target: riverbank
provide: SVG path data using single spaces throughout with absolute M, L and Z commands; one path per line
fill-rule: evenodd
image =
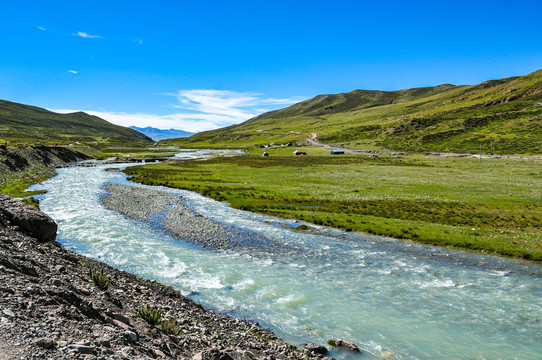
M 171 233 L 182 240 L 194 243 L 205 248 L 211 248 L 217 250 L 231 250 L 241 253 L 250 253 L 253 257 L 263 253 L 279 262 L 283 253 L 310 253 L 311 249 L 303 248 L 297 248 L 295 244 L 285 244 L 272 238 L 233 226 L 224 225 L 202 217 L 183 204 L 186 200 L 182 197 L 157 190 L 113 183 L 108 183 L 104 189 L 108 194 L 101 199 L 102 204 L 107 208 L 129 217 L 146 223 Z M 443 249 L 436 251 L 430 247 L 423 247 L 401 246 L 403 242 L 392 242 L 382 241 L 382 248 L 390 251 L 405 253 L 411 256 L 445 264 L 463 265 L 463 266 L 518 274 L 542 278 L 542 267 L 533 263 L 517 261 L 512 261 L 499 257 L 453 250 Z M 310 229 L 306 230 L 316 235 L 321 234 L 317 229 Z M 326 236 L 340 236 L 326 232 Z
M 131 184 L 118 172 L 108 171 L 106 166 L 58 169 L 58 176 L 41 184 L 39 188 L 47 191 L 40 200 L 41 208 L 59 224 L 59 241 L 67 248 L 120 269 L 182 290 L 182 294 L 216 312 L 244 319 L 254 319 L 294 345 L 309 342 L 325 345 L 329 339 L 343 338 L 353 342 L 364 350 L 364 358 L 395 357 L 439 358 L 514 357 L 520 347 L 523 354 L 536 357 L 540 349 L 536 338 L 540 315 L 536 294 L 540 289 L 540 278 L 522 275 L 506 265 L 525 264 L 540 267 L 534 264 L 487 256 L 492 260 L 498 259 L 506 271 L 494 271 L 484 264 L 486 256 L 414 244 L 381 237 L 370 237 L 354 232 L 342 232 L 319 226 L 308 232 L 293 230 L 299 223 L 237 210 L 192 192 Z M 186 241 L 154 226 L 165 213 L 162 208 L 150 222 L 129 218 L 104 207 L 99 200 L 107 195 L 104 187 L 109 183 L 129 185 L 136 189 L 144 188 L 182 196 L 184 205 L 206 218 L 229 227 L 234 226 L 281 242 L 284 250 L 276 256 L 252 250 L 250 243 L 242 244 L 246 250 L 216 250 Z M 471 256 L 476 262 L 466 266 L 458 255 Z M 330 349 L 331 356 L 352 358 L 356 357 Z M 514 329 L 503 334 L 501 329 Z M 450 343 L 458 344 L 450 349 Z
M 69 165 L 81 161 L 90 159 L 90 157 L 78 151 L 66 147 L 46 146 L 10 147 L 0 146 L 0 192 L 15 197 L 26 197 L 33 194 L 26 191 L 29 186 L 42 181 L 55 175 L 55 168 Z M 32 199 L 26 199 L 24 201 L 32 204 L 37 207 L 37 202 Z
M 282 343 L 276 336 L 256 323 L 217 314 L 206 310 L 170 287 L 146 280 L 69 251 L 48 238 L 37 238 L 23 229 L 24 214 L 29 214 L 57 227 L 46 215 L 2 194 L 2 209 L 0 219 L 0 359 L 31 358 L 66 359 L 82 358 L 89 359 L 103 358 L 120 359 L 241 359 L 261 358 L 274 359 L 301 359 L 304 353 L 291 345 Z M 318 358 L 322 356 L 306 352 L 305 356 Z M 151 317 L 154 313 L 157 322 L 150 324 Z M 15 206 L 15 211 L 5 211 Z
M 437 158 L 421 155 L 407 155 L 397 158 L 384 157 L 315 155 L 307 156 L 292 156 L 290 150 L 269 151 L 269 157 L 245 156 L 230 158 L 216 158 L 205 161 L 170 162 L 128 168 L 124 171 L 132 181 L 150 185 L 160 185 L 193 191 L 216 200 L 229 203 L 233 208 L 350 231 L 399 239 L 413 242 L 517 258 L 542 263 L 542 241 L 539 194 L 538 189 L 542 186 L 538 161 L 518 159 L 490 159 L 456 158 Z

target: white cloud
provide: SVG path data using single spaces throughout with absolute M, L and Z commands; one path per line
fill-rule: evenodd
M 166 115 L 157 115 L 151 114 L 82 110 L 89 114 L 97 116 L 117 125 L 145 127 L 149 126 L 162 129 L 176 129 L 194 132 L 210 130 L 242 122 L 264 112 L 291 104 L 303 100 L 302 98 L 281 99 L 273 98 L 265 98 L 260 94 L 218 90 L 182 90 L 175 94 L 167 94 L 175 96 L 180 102 L 172 107 L 182 111 Z M 59 109 L 50 111 L 65 113 L 75 112 L 80 110 Z
M 142 39 L 134 39 L 134 43 L 135 42 L 141 45 L 144 43 Z
M 264 98 L 262 94 L 245 92 L 238 92 L 223 90 L 182 90 L 175 94 L 180 104 L 175 106 L 177 108 L 207 114 L 217 114 L 231 118 L 233 123 L 238 123 L 242 121 L 247 120 L 261 113 L 277 107 L 277 105 L 288 105 L 303 100 L 299 98 L 282 99 L 272 98 Z
M 72 35 L 77 36 L 84 38 L 95 39 L 103 39 L 103 37 L 98 35 L 91 35 L 87 33 L 79 31 L 75 34 Z
M 45 27 L 39 26 L 36 28 L 42 31 L 46 31 L 46 29 L 44 28 Z
M 73 70 L 69 70 L 66 72 L 73 74 L 77 74 L 77 71 Z
M 210 116 L 194 114 L 181 114 L 159 115 L 136 113 L 132 114 L 121 112 L 114 112 L 85 110 L 63 109 L 48 109 L 59 113 L 70 113 L 82 111 L 88 114 L 97 116 L 114 124 L 127 127 L 132 126 L 144 127 L 149 126 L 161 129 L 174 129 L 183 130 L 191 132 L 197 132 L 214 129 L 224 126 L 229 119 L 218 116 Z

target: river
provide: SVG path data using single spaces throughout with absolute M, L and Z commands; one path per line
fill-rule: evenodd
M 361 356 L 335 350 L 331 355 L 337 358 L 444 359 L 540 359 L 542 352 L 542 283 L 540 266 L 512 260 L 453 251 L 382 238 L 321 228 L 317 235 L 291 231 L 297 223 L 241 211 L 191 192 L 158 187 L 153 188 L 185 197 L 187 206 L 197 213 L 222 224 L 243 228 L 283 244 L 279 253 L 259 251 L 249 245 L 240 250 L 212 250 L 180 239 L 149 223 L 127 218 L 103 207 L 99 199 L 105 195 L 104 186 L 109 182 L 142 186 L 128 182 L 122 173 L 104 171 L 106 164 L 93 167 L 75 167 L 58 169 L 58 175 L 35 187 L 48 191 L 40 200 L 41 209 L 59 223 L 58 241 L 70 249 L 113 266 L 175 287 L 194 300 L 215 311 L 255 320 L 274 331 L 285 340 L 298 344 L 310 342 L 324 344 L 330 339 L 342 338 L 355 343 L 364 350 Z M 179 157 L 193 157 L 199 154 L 184 153 Z

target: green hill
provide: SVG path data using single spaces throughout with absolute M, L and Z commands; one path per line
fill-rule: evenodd
M 147 145 L 153 142 L 150 138 L 132 129 L 112 124 L 98 117 L 81 112 L 66 114 L 56 113 L 42 108 L 6 101 L 0 100 L 0 140 L 13 144 L 40 144 L 47 145 L 53 143 L 63 145 L 78 142 L 98 147 L 110 145 Z
M 167 143 L 190 147 L 249 147 L 266 143 L 282 143 L 302 140 L 312 133 L 319 133 L 319 141 L 362 149 L 378 149 L 477 152 L 482 144 L 485 152 L 523 154 L 542 154 L 542 69 L 529 75 L 488 81 L 472 86 L 456 86 L 448 84 L 438 86 L 392 91 L 355 90 L 351 92 L 331 95 L 321 95 L 285 108 L 260 115 L 241 124 L 201 133 L 185 139 L 168 140 Z

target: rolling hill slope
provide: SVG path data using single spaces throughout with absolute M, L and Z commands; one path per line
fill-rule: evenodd
M 241 124 L 197 134 L 189 138 L 167 141 L 185 146 L 248 147 L 264 143 L 280 143 L 302 140 L 312 133 L 320 133 L 319 139 L 323 142 L 364 149 L 422 150 L 468 152 L 478 152 L 481 144 L 486 152 L 520 154 L 542 154 L 542 69 L 528 75 L 488 81 L 477 85 L 465 86 L 443 85 L 394 91 L 355 90 L 348 93 L 329 95 L 321 95 L 285 108 L 260 115 Z
M 81 112 L 66 114 L 57 113 L 41 108 L 8 101 L 0 100 L 0 140 L 6 141 L 13 145 L 18 143 L 45 144 L 53 143 L 64 144 L 76 142 L 94 144 L 148 144 L 152 142 L 150 138 L 134 130 L 112 124 L 98 117 Z

